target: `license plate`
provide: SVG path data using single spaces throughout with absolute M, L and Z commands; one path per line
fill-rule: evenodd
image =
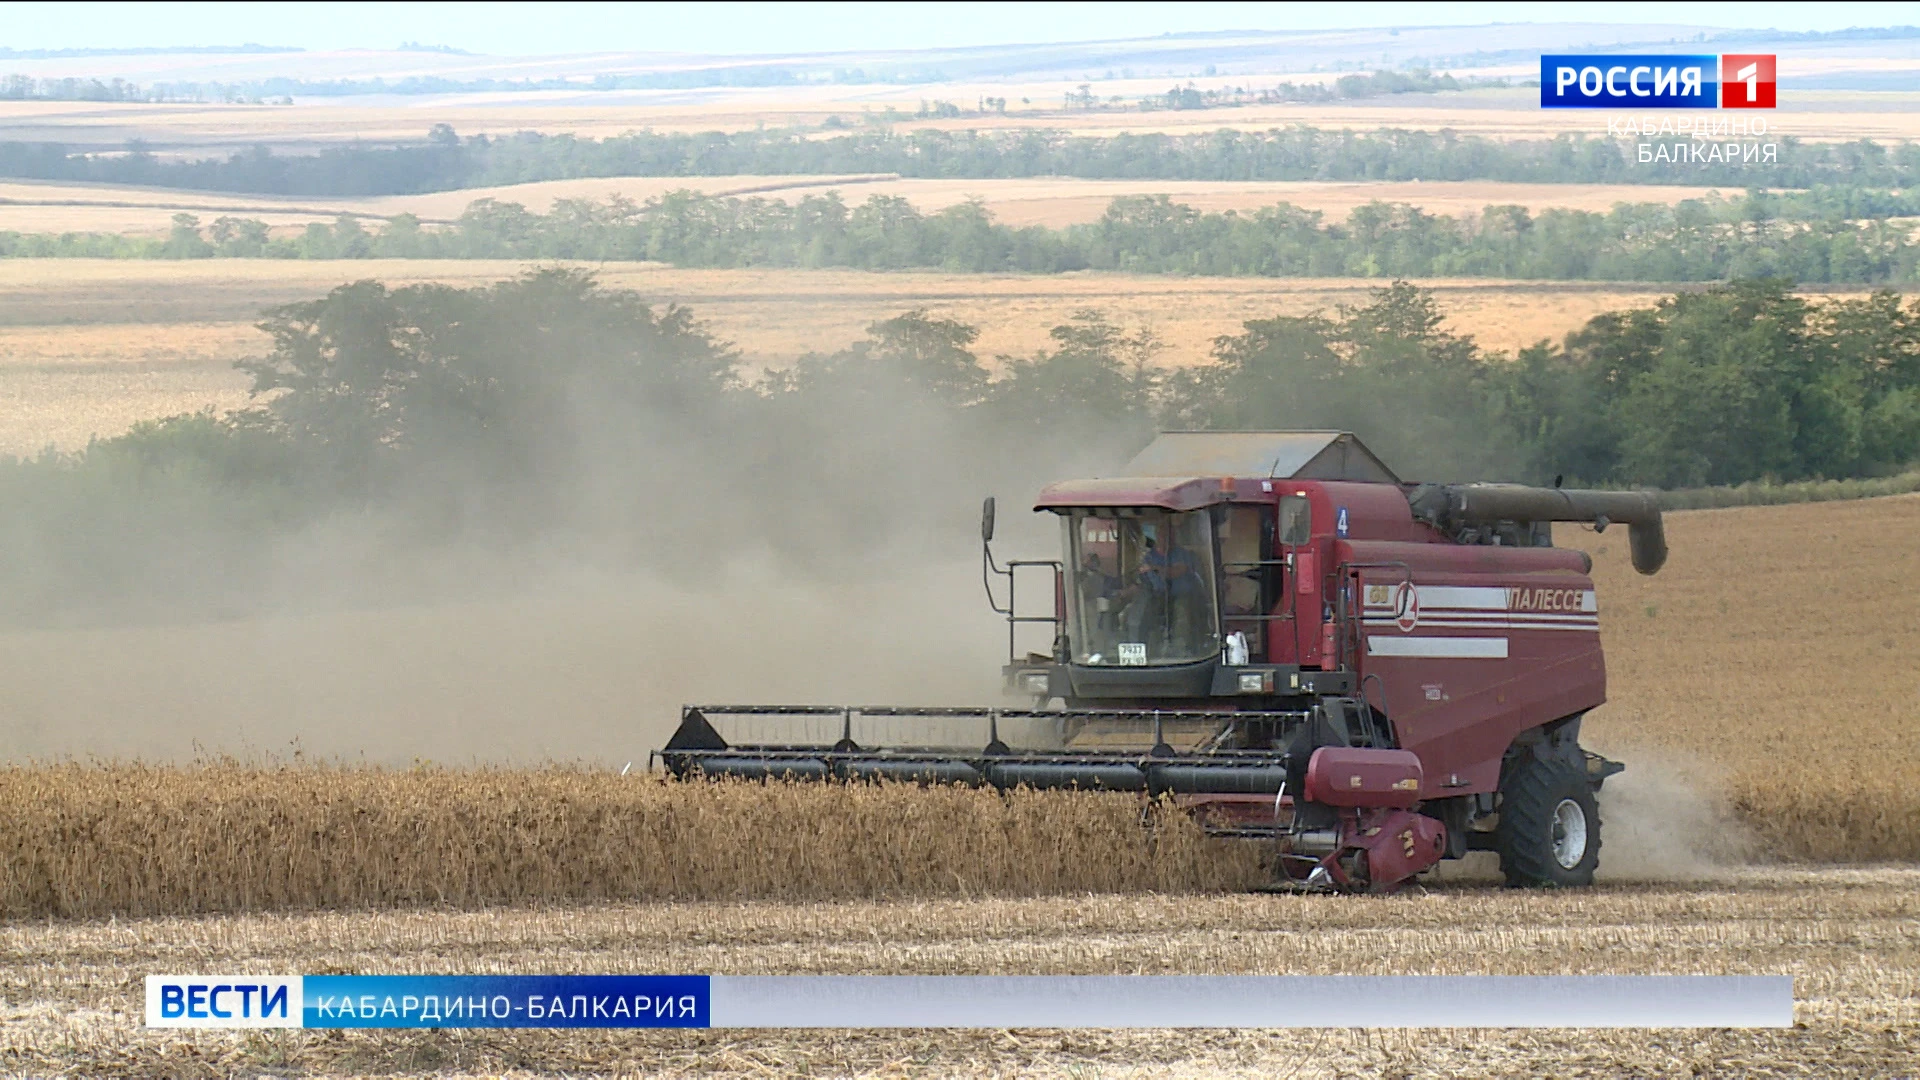
M 1118 643 L 1117 648 L 1118 664 L 1132 666 L 1144 666 L 1146 662 L 1146 647 L 1144 643 Z

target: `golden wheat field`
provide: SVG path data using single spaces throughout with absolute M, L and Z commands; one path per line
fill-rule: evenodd
M 1920 495 L 1851 501 L 1677 512 L 1666 517 L 1673 556 L 1658 576 L 1641 577 L 1626 564 L 1625 537 L 1557 526 L 1556 542 L 1594 552 L 1611 701 L 1588 720 L 1583 740 L 1718 794 L 1752 833 L 1760 855 L 1795 859 L 1920 860 L 1920 593 Z
M 1151 841 L 1188 853 L 1149 872 L 1131 801 L 944 791 L 837 789 L 678 786 L 605 772 L 663 742 L 684 700 L 844 700 L 850 695 L 954 703 L 991 699 L 994 629 L 963 581 L 929 592 L 922 574 L 847 590 L 769 592 L 765 584 L 586 587 L 573 599 L 256 620 L 214 626 L 11 632 L 4 641 L 12 666 L 4 691 L 12 758 L 89 754 L 163 761 L 248 748 L 272 756 L 293 741 L 324 760 L 490 762 L 580 761 L 582 767 L 553 771 L 110 765 L 14 766 L 0 777 L 0 913 L 90 915 L 432 903 L 457 905 L 645 897 L 685 899 L 1214 889 L 1247 880 L 1235 849 L 1190 847 L 1176 827 Z M 1671 564 L 1652 579 L 1631 574 L 1620 537 L 1564 535 L 1595 553 L 1612 700 L 1588 719 L 1584 742 L 1631 765 L 1608 789 L 1612 844 L 1602 866 L 1631 873 L 1676 872 L 1736 856 L 1764 864 L 1920 861 L 1920 709 L 1920 594 L 1911 588 L 1920 495 L 1842 502 L 1670 514 Z M 704 657 L 720 632 L 751 654 L 783 657 L 771 672 Z M 920 821 L 966 819 L 979 829 L 921 829 Z M 863 657 L 854 673 L 832 659 Z
M 267 306 L 314 298 L 341 283 L 371 277 L 396 285 L 429 281 L 472 287 L 502 279 L 532 264 L 473 260 L 380 260 L 376 261 L 212 260 L 189 262 L 0 260 L 0 453 L 32 454 L 48 446 L 75 449 L 92 437 L 117 435 L 139 420 L 209 406 L 229 408 L 245 405 L 247 380 L 232 369 L 232 361 L 263 352 L 270 343 L 253 325 Z M 1166 345 L 1159 362 L 1178 365 L 1203 361 L 1218 335 L 1236 333 L 1246 320 L 1361 303 L 1380 282 L 1362 279 L 1234 279 L 1080 273 L 1060 275 L 973 275 L 783 270 L 690 270 L 631 263 L 588 265 L 610 286 L 637 290 L 655 303 L 683 303 L 755 366 L 782 366 L 807 351 L 831 351 L 859 338 L 868 323 L 919 307 L 978 327 L 980 356 L 1025 355 L 1049 345 L 1047 331 L 1081 308 L 1097 309 L 1130 327 L 1151 329 Z M 1663 285 L 1434 279 L 1419 283 L 1435 292 L 1449 328 L 1504 352 L 1560 337 L 1602 311 L 1651 304 L 1674 288 Z M 1859 294 L 1843 289 L 1808 289 L 1810 296 Z
M 1177 814 L 1147 831 L 1134 798 L 1023 791 L 1002 795 L 960 788 L 675 782 L 608 771 L 256 768 L 227 765 L 192 769 L 71 767 L 0 769 L 0 919 L 446 905 L 466 909 L 500 904 L 759 898 L 818 901 L 887 897 L 1216 891 L 1246 888 L 1262 880 L 1256 850 L 1204 839 L 1193 822 Z

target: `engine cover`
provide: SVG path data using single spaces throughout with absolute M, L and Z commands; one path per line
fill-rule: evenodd
M 1410 809 L 1419 802 L 1423 775 L 1420 759 L 1411 751 L 1328 746 L 1314 750 L 1309 762 L 1304 783 L 1304 798 L 1329 806 Z

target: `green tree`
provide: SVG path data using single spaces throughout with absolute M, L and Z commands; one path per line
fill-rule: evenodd
M 419 475 L 455 466 L 505 482 L 554 479 L 612 447 L 588 445 L 589 437 L 616 442 L 659 435 L 664 428 L 703 423 L 735 384 L 736 352 L 713 338 L 680 306 L 655 311 L 634 292 L 604 289 L 586 272 L 549 268 L 489 287 L 463 290 L 427 284 L 392 290 L 371 280 L 340 287 L 321 300 L 276 308 L 261 325 L 275 340 L 269 356 L 241 363 L 273 418 L 303 452 L 352 490 L 366 490 L 410 470 Z
M 209 227 L 208 236 L 218 255 L 225 257 L 261 257 L 267 255 L 270 233 L 265 223 L 254 219 L 244 219 L 231 216 L 222 216 L 215 219 Z
M 1732 483 L 1763 477 L 1798 478 L 1848 457 L 1858 423 L 1843 415 L 1846 403 L 1820 388 L 1807 330 L 1808 307 L 1780 281 L 1752 281 L 1664 300 L 1659 309 L 1660 341 L 1651 366 L 1629 379 L 1615 406 L 1621 441 L 1622 480 L 1671 487 Z
M 252 394 L 268 399 L 267 408 L 304 457 L 343 486 L 362 491 L 373 479 L 381 458 L 402 442 L 406 434 L 404 393 L 419 375 L 418 332 L 408 308 L 409 295 L 397 295 L 379 282 L 368 280 L 338 287 L 322 299 L 272 308 L 259 327 L 273 338 L 273 349 L 266 357 L 238 362 L 237 366 L 253 377 Z
M 1018 427 L 1061 432 L 1097 428 L 1132 434 L 1149 428 L 1159 377 L 1150 359 L 1164 347 L 1157 337 L 1145 328 L 1129 334 L 1099 311 L 1082 308 L 1048 332 L 1055 345 L 1028 358 L 1000 356 L 1005 375 L 993 384 L 989 405 L 995 413 Z
M 955 320 L 933 318 L 924 307 L 868 325 L 868 356 L 896 378 L 947 404 L 965 406 L 978 402 L 986 391 L 989 375 L 970 348 L 978 336 L 978 329 Z
M 181 259 L 212 257 L 215 253 L 214 248 L 200 235 L 199 220 L 195 215 L 183 212 L 174 214 L 171 219 L 171 227 L 168 237 L 161 250 L 164 257 Z

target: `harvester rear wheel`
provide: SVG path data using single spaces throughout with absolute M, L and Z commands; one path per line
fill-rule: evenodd
M 1560 758 L 1543 760 L 1529 753 L 1510 765 L 1502 781 L 1502 800 L 1495 840 L 1507 885 L 1519 887 L 1565 887 L 1590 885 L 1593 881 L 1600 845 L 1600 820 L 1591 783 L 1583 770 Z

